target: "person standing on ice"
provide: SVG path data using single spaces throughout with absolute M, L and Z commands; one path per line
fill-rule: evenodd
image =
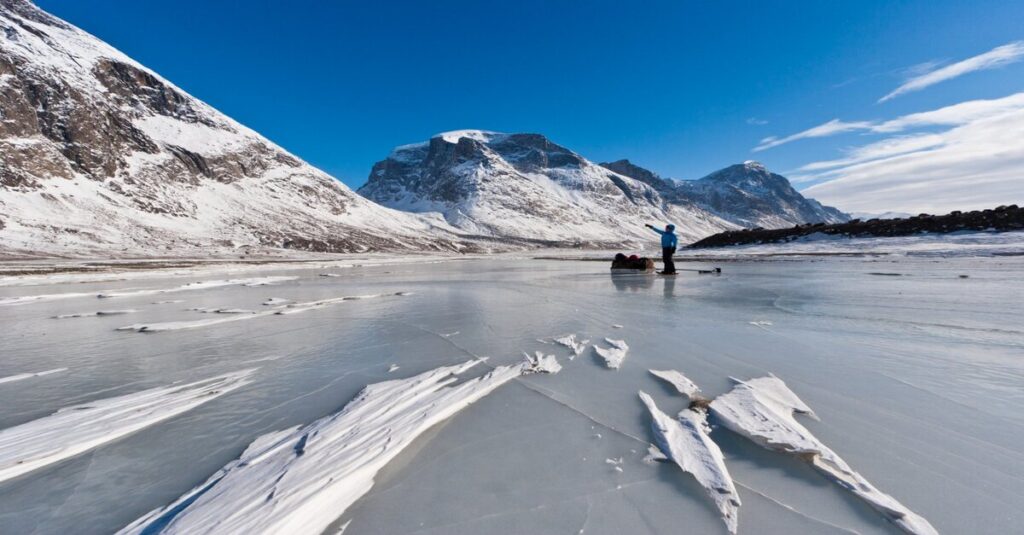
M 673 224 L 666 225 L 665 230 L 660 230 L 652 225 L 646 224 L 645 226 L 661 235 L 661 243 L 663 255 L 663 274 L 676 274 L 673 258 L 674 253 L 675 254 L 678 242 L 678 238 L 674 232 L 675 228 Z

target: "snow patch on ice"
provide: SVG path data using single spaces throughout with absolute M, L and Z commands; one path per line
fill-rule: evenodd
M 473 360 L 458 365 L 441 367 L 412 377 L 369 385 L 339 412 L 306 425 L 267 434 L 256 439 L 236 461 L 231 462 L 205 482 L 166 507 L 149 513 L 120 531 L 120 535 L 170 533 L 230 535 L 268 533 L 319 534 L 373 487 L 376 474 L 420 435 L 506 383 L 525 374 L 543 370 L 534 363 L 498 367 L 481 377 L 455 384 L 458 376 L 482 361 Z
M 268 276 L 260 277 L 234 279 L 201 281 L 185 284 L 174 288 L 154 289 L 101 293 L 97 297 L 103 298 L 126 297 L 146 295 L 172 293 L 184 291 L 189 291 L 239 285 L 249 287 L 265 286 L 298 279 L 298 276 Z
M 44 376 L 69 370 L 65 367 L 64 368 L 60 368 L 37 372 L 23 373 L 0 378 L 0 384 L 5 383 L 18 381 L 31 378 Z
M 672 461 L 684 471 L 691 474 L 705 489 L 718 508 L 730 533 L 736 534 L 738 519 L 738 510 L 741 502 L 731 477 L 724 463 L 724 455 L 709 435 L 710 431 L 707 421 L 707 415 L 704 411 L 684 409 L 675 420 L 659 410 L 652 398 L 641 390 L 639 396 L 652 416 L 652 429 L 657 446 L 665 457 Z
M 92 293 L 73 292 L 75 293 L 45 294 L 0 298 L 0 306 L 7 306 L 22 305 L 35 302 L 42 302 L 49 301 L 72 298 L 96 296 Z
M 152 323 L 138 323 L 116 328 L 120 331 L 132 331 L 148 333 L 166 331 L 173 331 L 197 328 L 276 315 L 291 315 L 336 305 L 348 301 L 360 300 L 388 296 L 400 296 L 408 294 L 401 292 L 391 294 L 375 294 L 338 297 L 308 302 L 286 304 L 259 311 L 236 309 L 193 309 L 207 312 L 212 311 L 224 316 L 211 319 Z
M 53 316 L 53 319 L 68 319 L 72 318 L 95 317 L 102 316 L 123 315 L 138 312 L 134 309 L 124 309 L 122 310 L 105 310 L 90 312 L 67 314 Z
M 49 416 L 0 431 L 0 481 L 4 481 L 80 454 L 183 413 L 249 383 L 253 370 L 246 370 L 191 383 L 151 389 L 135 393 L 64 408 Z
M 711 414 L 727 428 L 768 449 L 798 456 L 838 485 L 862 499 L 905 532 L 915 535 L 937 535 L 935 528 L 925 519 L 910 510 L 891 496 L 880 491 L 853 469 L 833 451 L 827 447 L 793 417 L 794 413 L 806 414 L 817 419 L 812 410 L 781 380 L 773 376 L 739 382 L 731 391 L 716 398 L 710 405 Z
M 629 348 L 624 340 L 615 340 L 605 337 L 605 341 L 613 347 L 607 348 L 603 348 L 594 344 L 594 349 L 598 355 L 602 357 L 606 362 L 606 366 L 610 369 L 618 369 L 625 358 Z
M 257 312 L 253 310 L 236 308 L 199 307 L 189 309 L 188 310 L 202 313 L 215 314 L 256 314 Z

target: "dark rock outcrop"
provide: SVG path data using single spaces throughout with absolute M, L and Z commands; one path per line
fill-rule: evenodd
M 784 243 L 815 234 L 850 237 L 882 237 L 905 236 L 927 233 L 938 234 L 962 231 L 986 231 L 999 232 L 1024 230 L 1024 210 L 1016 205 L 1010 205 L 984 210 L 965 212 L 955 211 L 945 215 L 921 214 L 910 218 L 894 219 L 872 219 L 867 221 L 855 220 L 838 224 L 811 224 L 782 229 L 747 229 L 723 232 L 703 239 L 689 246 L 693 248 L 702 248 L 765 243 Z

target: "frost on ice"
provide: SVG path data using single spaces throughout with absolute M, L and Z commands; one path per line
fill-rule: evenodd
M 876 488 L 792 417 L 794 413 L 802 413 L 817 419 L 812 410 L 777 377 L 768 376 L 738 383 L 731 391 L 716 398 L 710 405 L 711 413 L 722 425 L 768 449 L 795 455 L 805 460 L 828 478 L 866 502 L 905 532 L 917 535 L 938 535 L 927 520 L 911 511 L 896 500 Z
M 582 354 L 590 340 L 577 340 L 575 333 L 566 336 L 554 339 L 553 341 L 560 345 L 567 347 L 573 351 L 573 358 Z
M 4 481 L 77 455 L 190 410 L 248 383 L 253 370 L 247 370 L 186 384 L 157 388 L 62 409 L 49 416 L 0 431 L 0 481 Z
M 166 507 L 149 513 L 121 530 L 120 534 L 186 533 L 191 534 L 254 534 L 263 533 L 320 534 L 353 503 L 372 488 L 376 474 L 421 434 L 509 381 L 528 373 L 554 372 L 552 358 L 536 362 L 529 360 L 518 365 L 498 367 L 481 377 L 456 384 L 457 376 L 482 361 L 474 360 L 458 365 L 441 367 L 412 377 L 369 385 L 339 412 L 306 425 L 264 435 L 256 439 L 236 461 L 231 462 L 205 482 Z
M 710 429 L 707 423 L 707 415 L 703 410 L 693 409 L 683 409 L 675 420 L 661 411 L 650 396 L 641 390 L 638 394 L 652 416 L 652 429 L 657 447 L 665 457 L 673 462 L 685 472 L 690 473 L 705 489 L 718 508 L 730 533 L 736 534 L 738 519 L 738 509 L 741 503 L 733 482 L 724 462 L 724 456 L 719 448 L 709 436 Z M 655 454 L 650 458 L 658 458 Z
M 618 369 L 625 358 L 629 348 L 624 340 L 615 340 L 605 337 L 605 341 L 613 347 L 605 348 L 595 345 L 594 348 L 597 354 L 605 360 L 606 366 L 610 369 Z
M 699 387 L 687 377 L 681 373 L 675 370 L 649 370 L 649 373 L 670 384 L 681 394 L 692 400 L 696 399 L 700 392 Z

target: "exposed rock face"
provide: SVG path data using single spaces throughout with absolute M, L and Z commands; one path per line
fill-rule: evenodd
M 946 233 L 960 231 L 1013 231 L 1024 230 L 1024 210 L 1014 205 L 985 210 L 966 212 L 955 211 L 942 216 L 925 214 L 901 219 L 874 219 L 863 221 L 857 219 L 837 224 L 808 224 L 782 229 L 747 229 L 736 231 L 729 231 L 710 236 L 691 245 L 695 248 L 716 247 L 757 243 L 778 243 L 791 241 L 801 237 L 816 234 L 853 237 L 880 236 L 884 237 L 913 235 L 924 233 Z
M 0 0 L 0 191 L 0 252 L 88 255 L 189 253 L 204 254 L 246 245 L 336 251 L 456 248 L 458 238 L 447 225 L 380 207 L 355 194 L 344 185 L 186 93 L 98 39 L 46 13 L 26 0 Z
M 806 198 L 796 191 L 785 177 L 771 172 L 758 162 L 751 161 L 727 167 L 698 180 L 680 181 L 666 179 L 625 159 L 600 165 L 653 186 L 664 198 L 674 203 L 702 208 L 734 224 L 745 227 L 781 228 L 796 224 L 815 223 L 838 223 L 849 220 L 849 216 L 832 207 L 824 206 L 812 199 Z
M 691 240 L 735 226 L 708 212 L 683 204 L 669 202 L 651 185 L 595 164 L 538 134 L 506 134 L 469 130 L 440 134 L 425 142 L 396 148 L 387 159 L 377 163 L 359 193 L 388 207 L 414 212 L 438 212 L 450 224 L 472 234 L 510 238 L 611 245 L 623 243 L 654 242 L 657 236 L 643 227 L 644 223 L 660 224 L 674 222 L 683 241 Z

